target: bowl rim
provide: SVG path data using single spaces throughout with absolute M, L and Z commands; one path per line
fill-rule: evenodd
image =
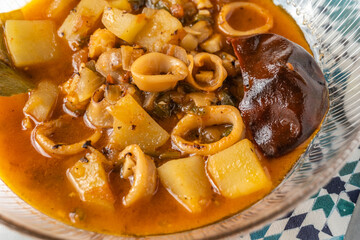
M 218 239 L 238 235 L 241 231 L 241 234 L 245 234 L 257 229 L 261 228 L 273 221 L 285 215 L 315 193 L 331 179 L 341 168 L 347 161 L 351 154 L 360 144 L 360 132 L 359 128 L 356 128 L 350 139 L 346 140 L 349 144 L 347 146 L 343 146 L 336 154 L 334 162 L 330 167 L 326 169 L 322 175 L 313 176 L 312 180 L 313 180 L 311 188 L 306 188 L 300 193 L 294 194 L 294 200 L 285 202 L 281 207 L 255 222 L 250 223 L 240 228 L 232 228 L 222 232 L 217 232 L 209 234 L 205 239 Z M 37 230 L 28 227 L 14 221 L 0 213 L 0 224 L 2 224 L 10 229 L 27 236 L 43 239 L 54 240 L 61 240 L 64 238 L 55 237 Z M 136 238 L 141 238 L 152 239 L 166 237 L 175 238 L 185 233 L 191 234 L 193 232 L 210 228 L 220 222 L 230 220 L 237 217 L 244 209 L 243 210 L 233 215 L 225 217 L 214 222 L 193 229 L 167 234 L 152 235 L 140 237 L 129 236 L 129 239 Z M 57 222 L 65 225 L 76 230 L 82 230 L 87 232 L 96 234 L 96 236 L 113 236 L 107 234 L 94 232 L 74 227 L 51 217 L 50 218 Z M 23 202 L 40 213 L 48 217 L 48 216 L 35 208 L 20 198 Z M 290 173 L 299 164 L 303 163 L 298 161 L 302 158 L 300 158 L 290 170 Z M 307 147 L 307 151 L 311 147 L 314 141 L 318 136 L 317 134 Z M 257 204 L 263 201 L 265 199 L 263 198 L 251 205 Z M 7 188 L 11 189 L 0 178 L 0 180 Z M 330 111 L 333 105 L 329 105 L 329 111 Z M 127 236 L 119 236 L 120 239 Z M 329 113 L 325 116 L 328 118 Z M 327 82 L 327 86 L 329 86 L 329 82 Z M 331 100 L 329 95 L 329 102 Z M 320 67 L 324 70 L 322 66 Z

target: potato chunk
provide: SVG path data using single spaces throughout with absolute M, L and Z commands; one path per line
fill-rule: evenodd
M 34 117 L 37 121 L 42 122 L 49 119 L 58 97 L 59 90 L 57 86 L 53 83 L 49 81 L 41 81 L 38 86 L 31 94 L 29 99 L 24 107 L 24 112 Z
M 104 80 L 100 75 L 86 67 L 81 67 L 79 74 L 74 74 L 68 81 L 64 83 L 62 88 L 66 95 L 67 100 L 75 104 L 81 103 L 81 102 L 89 100 L 95 91 L 97 89 L 103 84 Z
M 163 9 L 156 11 L 151 17 L 151 18 L 143 29 L 136 37 L 135 42 L 141 46 L 146 48 L 151 51 L 156 51 L 160 52 L 165 44 L 170 42 L 171 40 L 176 38 L 180 29 L 182 29 L 182 24 L 177 18 L 173 17 L 170 13 Z
M 114 198 L 110 188 L 108 180 L 107 175 L 102 165 L 102 163 L 106 161 L 105 157 L 101 153 L 94 149 L 91 149 L 92 152 L 85 155 L 85 157 L 76 162 L 74 166 L 67 170 L 67 176 L 68 178 L 79 194 L 80 199 L 85 202 L 87 202 L 104 207 L 109 209 L 113 209 Z
M 129 43 L 133 43 L 135 38 L 139 32 L 143 29 L 147 22 L 145 14 L 134 15 L 118 9 L 114 8 L 107 8 L 104 12 L 102 22 L 106 28 L 118 37 L 124 40 Z
M 130 94 L 128 94 L 122 98 L 113 106 L 108 106 L 108 110 L 114 118 L 113 132 L 110 138 L 110 143 L 113 144 L 122 149 L 131 144 L 138 144 L 145 153 L 154 153 L 156 149 L 164 144 L 170 137 L 168 133 L 157 123 L 150 116 L 136 101 Z
M 5 26 L 5 35 L 8 47 L 14 63 L 18 67 L 22 67 L 46 62 L 56 57 L 57 55 L 57 47 L 55 35 L 55 23 L 49 20 L 7 20 Z
M 254 146 L 248 139 L 244 139 L 230 147 L 218 153 L 213 155 L 208 158 L 207 169 L 212 179 L 220 191 L 222 195 L 228 198 L 235 198 L 240 196 L 247 195 L 262 190 L 270 188 L 272 184 L 271 181 L 266 174 L 258 158 L 255 153 Z
M 212 35 L 211 37 L 201 44 L 200 43 L 201 48 L 208 52 L 213 53 L 217 52 L 221 50 L 224 44 L 224 40 L 222 36 L 223 35 L 217 34 Z
M 196 213 L 201 212 L 209 203 L 213 194 L 211 186 L 205 172 L 205 162 L 201 156 L 193 156 L 187 158 L 172 160 L 167 162 L 157 169 L 161 182 L 167 189 L 189 212 Z
M 94 27 L 103 12 L 104 8 L 108 3 L 104 0 L 81 0 L 74 10 L 72 10 L 65 20 L 61 26 L 58 31 L 59 36 L 64 37 L 69 42 L 69 46 L 74 50 L 75 50 L 80 46 L 82 42 L 90 33 L 90 32 Z

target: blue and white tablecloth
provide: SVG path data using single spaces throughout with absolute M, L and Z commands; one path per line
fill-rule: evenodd
M 343 240 L 348 225 L 360 192 L 360 145 L 352 154 L 343 168 L 331 181 L 312 197 L 299 205 L 298 207 L 284 217 L 277 220 L 265 227 L 252 233 L 239 238 L 242 240 L 290 240 L 294 239 L 309 240 Z

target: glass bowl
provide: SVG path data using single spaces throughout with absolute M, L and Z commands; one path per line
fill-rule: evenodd
M 360 11 L 360 0 L 275 0 L 274 2 L 284 8 L 296 21 L 304 33 L 317 61 L 321 67 L 326 77 L 329 89 L 330 103 L 330 109 L 319 132 L 307 149 L 281 184 L 263 199 L 247 209 L 233 216 L 203 227 L 188 231 L 167 235 L 145 237 L 149 239 L 215 239 L 243 234 L 257 229 L 280 217 L 297 206 L 301 202 L 309 197 L 330 180 L 346 161 L 353 149 L 359 145 L 360 133 Z M 18 231 L 35 237 L 47 239 L 91 239 L 95 240 L 126 239 L 131 239 L 134 237 L 126 237 L 105 235 L 74 228 L 51 218 L 34 209 L 14 194 L 4 183 L 0 181 L 0 222 Z M 18 1 L 5 0 L 12 5 Z M 20 3 L 25 0 L 18 0 L 19 5 Z

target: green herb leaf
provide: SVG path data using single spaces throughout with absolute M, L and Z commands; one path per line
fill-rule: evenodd
M 232 131 L 233 127 L 231 124 L 230 126 L 226 126 L 225 129 L 222 134 L 222 137 L 227 137 Z
M 194 24 L 199 21 L 206 21 L 210 23 L 210 24 L 214 24 L 214 22 L 211 16 L 207 16 L 199 14 L 196 14 L 194 18 L 193 23 Z
M 193 101 L 191 101 L 185 105 L 183 105 L 181 109 L 183 112 L 190 113 L 200 116 L 205 114 L 206 112 L 204 107 L 197 107 Z
M 198 91 L 190 85 L 186 83 L 178 83 L 178 91 L 186 93 L 190 93 Z
M 10 67 L 6 64 L 4 62 L 0 61 L 0 96 L 11 96 L 17 94 L 28 92 L 29 90 L 33 89 L 34 85 L 34 84 L 30 82 L 27 78 L 22 75 L 15 70 Z
M 161 95 L 155 100 L 154 105 L 153 115 L 154 114 L 160 118 L 166 118 L 171 116 L 175 108 L 175 105 L 171 99 L 170 94 L 168 93 L 166 93 Z

